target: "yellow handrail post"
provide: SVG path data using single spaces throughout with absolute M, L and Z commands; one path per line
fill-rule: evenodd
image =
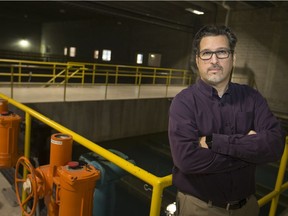
M 171 185 L 172 183 L 172 176 L 170 173 L 170 175 L 160 178 L 158 177 L 156 181 L 154 183 L 153 187 L 151 203 L 150 210 L 150 216 L 158 216 L 160 215 L 162 199 L 163 195 L 163 189 Z
M 12 65 L 11 70 L 11 76 L 10 80 L 11 84 L 10 95 L 11 98 L 13 98 L 14 84 L 14 68 Z
M 168 83 L 170 85 L 171 85 L 172 75 L 172 70 L 173 69 L 169 70 Z
M 161 207 L 162 197 L 163 188 L 161 186 L 157 185 L 156 187 L 153 187 L 152 197 L 151 201 L 150 212 L 150 216 L 159 216 L 160 214 Z
M 30 148 L 31 126 L 31 118 L 30 114 L 26 112 L 25 115 L 25 135 L 24 152 L 24 156 L 28 158 L 30 157 Z
M 274 189 L 277 193 L 277 194 L 272 200 L 269 213 L 269 216 L 274 216 L 276 212 L 279 198 L 281 190 L 281 186 L 283 182 L 284 177 L 286 169 L 287 162 L 288 156 L 288 137 L 286 137 L 286 142 L 285 147 L 281 160 L 279 168 L 276 182 L 275 187 L 275 189 Z
M 185 71 L 183 72 L 182 73 L 182 78 L 183 76 L 182 81 L 182 85 L 184 85 L 185 84 L 187 72 Z
M 108 91 L 109 76 L 109 71 L 106 71 L 105 84 L 105 101 L 107 99 Z
M 30 146 L 31 129 L 31 118 L 30 114 L 26 112 L 25 115 L 25 132 L 24 155 L 27 158 L 31 157 L 30 156 L 30 150 L 31 144 Z M 22 192 L 22 202 L 24 202 L 27 196 L 26 197 L 26 193 L 23 189 Z M 27 171 L 25 168 L 23 171 L 23 178 L 25 179 L 27 175 Z M 26 206 L 25 207 L 26 209 Z
M 18 77 L 18 82 L 21 83 L 22 69 L 22 63 L 21 62 L 19 63 L 18 72 L 19 76 Z
M 116 66 L 116 69 L 115 74 L 116 72 L 115 77 L 115 84 L 118 84 L 119 68 L 120 67 Z
M 139 72 L 139 67 L 136 68 L 135 80 L 135 84 L 136 86 L 138 82 L 138 78 L 139 74 L 138 76 Z
M 153 80 L 152 84 L 155 85 L 156 75 L 156 68 L 154 68 L 153 76 Z
M 92 82 L 93 86 L 95 83 L 95 73 L 97 68 L 96 64 L 93 64 L 92 75 Z
M 168 89 L 171 83 L 171 78 L 172 68 L 171 70 L 170 68 L 168 77 L 166 77 L 166 88 L 165 97 L 169 96 L 168 95 Z
M 85 73 L 86 69 L 85 64 L 82 68 L 82 75 L 81 80 L 82 78 L 81 83 L 83 86 L 85 82 Z
M 56 64 L 53 64 L 53 68 L 52 75 L 53 78 L 56 76 Z M 55 79 L 53 79 L 52 84 L 53 83 L 55 83 Z
M 69 69 L 68 66 L 65 72 L 64 83 L 64 91 L 63 100 L 66 101 L 66 89 L 67 91 L 66 86 L 67 88 L 68 74 Z
M 142 73 L 139 73 L 139 75 L 138 82 L 139 80 L 138 87 L 138 100 L 140 97 L 141 87 L 142 77 Z

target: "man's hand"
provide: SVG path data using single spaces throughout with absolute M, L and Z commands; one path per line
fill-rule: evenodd
M 203 148 L 207 148 L 208 150 L 208 146 L 206 142 L 206 136 L 202 136 L 204 137 L 200 137 L 199 140 L 199 146 Z
M 247 135 L 250 135 L 257 134 L 256 131 L 252 130 L 250 130 Z

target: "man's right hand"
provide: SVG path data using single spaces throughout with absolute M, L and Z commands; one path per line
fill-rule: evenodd
M 199 140 L 199 146 L 203 148 L 207 148 L 208 150 L 208 146 L 206 142 L 206 136 L 202 136 L 204 137 L 200 137 Z
M 252 135 L 257 134 L 256 131 L 252 130 L 250 130 L 247 135 Z

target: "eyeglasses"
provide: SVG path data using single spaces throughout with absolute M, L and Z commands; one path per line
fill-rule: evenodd
M 206 50 L 199 52 L 198 57 L 199 55 L 200 59 L 205 60 L 210 60 L 212 57 L 214 53 L 218 59 L 224 59 L 228 58 L 231 53 L 233 53 L 233 50 L 221 49 L 223 50 L 219 50 L 212 52 L 214 51 Z

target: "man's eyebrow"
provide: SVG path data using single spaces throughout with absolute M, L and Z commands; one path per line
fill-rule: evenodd
M 200 50 L 202 51 L 199 52 L 207 51 L 211 52 L 215 51 L 224 50 L 230 50 L 230 48 L 224 47 L 220 47 L 215 50 L 207 49 Z

